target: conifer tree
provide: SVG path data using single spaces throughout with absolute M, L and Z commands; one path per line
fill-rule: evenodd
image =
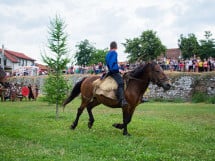
M 60 16 L 56 15 L 55 18 L 54 18 L 50 20 L 50 24 L 48 30 L 49 37 L 48 40 L 48 47 L 50 50 L 50 55 L 52 56 L 49 56 L 45 53 L 46 54 L 42 55 L 41 54 L 43 62 L 47 64 L 50 70 L 49 69 L 49 74 L 46 80 L 44 85 L 45 99 L 46 100 L 50 103 L 56 103 L 56 119 L 58 119 L 59 115 L 58 105 L 61 103 L 66 96 L 66 92 L 68 89 L 67 83 L 62 74 L 62 71 L 66 69 L 66 65 L 69 63 L 69 59 L 67 55 L 68 54 L 67 41 L 68 36 L 65 31 L 66 26 L 64 21 L 63 20 Z

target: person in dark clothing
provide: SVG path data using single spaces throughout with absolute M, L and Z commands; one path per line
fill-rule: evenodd
M 39 94 L 39 89 L 38 85 L 35 85 L 35 100 L 36 100 Z
M 105 61 L 109 71 L 108 74 L 108 75 L 112 76 L 117 83 L 118 85 L 117 93 L 116 95 L 120 103 L 121 107 L 126 107 L 128 104 L 125 98 L 124 93 L 124 82 L 122 77 L 121 76 L 118 64 L 118 55 L 116 51 L 117 49 L 117 43 L 114 41 L 110 43 L 110 49 L 106 55 Z
M 34 100 L 34 97 L 31 84 L 28 85 L 29 93 L 28 98 L 30 102 L 31 99 Z

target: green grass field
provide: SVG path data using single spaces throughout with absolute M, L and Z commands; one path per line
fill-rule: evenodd
M 88 129 L 87 125 L 88 121 L 88 117 L 86 109 L 80 119 L 79 124 L 75 131 L 68 129 L 75 117 L 76 112 L 81 99 L 77 99 L 66 107 L 65 111 L 60 110 L 60 117 L 57 122 L 55 119 L 55 105 L 49 105 L 43 102 L 0 102 L 0 160 L 3 161 L 93 161 L 171 161 L 215 161 L 215 106 L 211 104 L 170 103 L 146 103 L 138 106 L 131 122 L 128 126 L 128 130 L 132 136 L 123 136 L 121 131 L 112 127 L 112 123 L 118 123 L 122 121 L 121 109 L 113 109 L 102 106 L 96 107 L 93 112 L 95 117 L 95 122 L 92 129 Z

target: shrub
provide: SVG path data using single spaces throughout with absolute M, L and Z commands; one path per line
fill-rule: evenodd
M 204 93 L 200 92 L 197 92 L 193 94 L 192 97 L 192 102 L 195 103 L 206 102 L 208 96 Z
M 215 104 L 215 96 L 211 96 L 213 97 L 209 97 L 206 102 L 207 103 Z

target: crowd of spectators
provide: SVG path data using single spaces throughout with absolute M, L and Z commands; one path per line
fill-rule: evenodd
M 3 85 L 0 85 L 0 89 L 1 91 L 4 90 L 2 96 L 2 101 L 8 101 L 6 100 L 13 101 L 22 101 L 23 99 L 31 101 L 37 99 L 39 93 L 39 89 L 38 85 L 36 85 L 32 86 L 31 84 L 25 85 L 22 83 L 17 83 L 13 84 L 6 82 L 3 87 Z
M 68 69 L 66 73 L 69 74 L 99 74 L 107 71 L 107 67 L 103 64 L 100 61 L 98 64 L 94 64 L 90 66 L 77 66 L 79 65 L 72 66 Z M 129 69 L 129 64 L 125 62 L 121 62 L 123 63 L 119 63 L 119 66 L 121 70 L 125 70 Z
M 164 70 L 176 71 L 187 72 L 203 72 L 214 71 L 215 69 L 215 59 L 211 57 L 208 59 L 203 59 L 203 60 L 198 57 L 198 58 L 193 57 L 193 58 L 182 60 L 184 59 L 169 59 L 163 58 L 163 59 L 158 61 L 158 62 L 163 69 Z
M 192 57 L 194 58 L 186 59 L 181 59 L 167 58 L 163 58 L 156 61 L 159 63 L 163 70 L 173 71 L 188 72 L 201 72 L 214 71 L 215 69 L 215 58 L 203 59 L 203 60 L 198 57 L 199 58 Z M 66 73 L 69 74 L 98 74 L 107 71 L 107 67 L 100 62 L 97 64 L 95 64 L 91 66 L 72 66 L 68 69 Z M 131 70 L 133 69 L 141 63 L 138 63 L 130 64 L 127 62 L 121 62 L 119 65 L 120 69 L 123 70 Z
M 203 59 L 203 60 L 198 57 L 197 58 L 195 57 L 187 59 L 183 59 L 165 58 L 165 57 L 156 61 L 159 63 L 163 70 L 173 71 L 188 72 L 201 72 L 214 71 L 215 69 L 215 58 L 211 57 L 207 59 Z M 64 71 L 63 72 L 63 73 L 68 74 L 99 74 L 107 71 L 107 68 L 103 63 L 99 62 L 99 63 L 89 66 L 81 65 L 83 66 L 77 65 L 73 65 Z M 19 76 L 38 75 L 47 75 L 49 71 L 45 71 L 45 73 L 41 74 L 28 74 L 31 73 L 35 73 L 35 69 L 35 67 L 33 70 L 27 69 L 29 70 L 24 70 L 16 71 L 16 74 L 13 76 Z M 138 62 L 135 63 L 131 64 L 127 62 L 120 62 L 119 65 L 120 69 L 125 70 L 131 70 L 133 69 L 140 64 L 142 63 Z M 36 70 L 36 71 L 40 71 L 38 70 Z
M 85 65 L 81 66 L 75 65 L 76 66 L 72 66 L 65 72 L 68 74 L 94 74 L 92 73 L 97 74 L 104 72 L 106 70 L 104 65 L 100 62 L 98 64 L 94 64 L 90 66 L 83 66 Z

